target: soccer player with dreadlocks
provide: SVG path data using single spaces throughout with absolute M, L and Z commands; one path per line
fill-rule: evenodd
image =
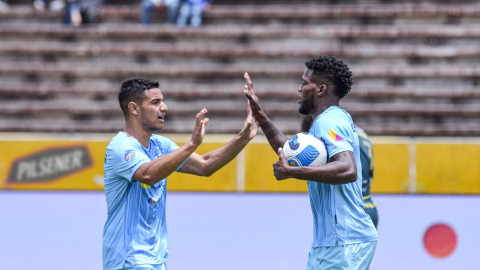
M 350 91 L 353 81 L 352 74 L 347 65 L 333 57 L 322 56 L 308 60 L 305 64 L 307 68 L 302 77 L 302 82 L 298 88 L 299 96 L 299 112 L 304 115 L 310 115 L 314 121 L 309 131 L 310 134 L 323 141 L 327 150 L 329 161 L 326 165 L 319 166 L 295 167 L 289 165 L 283 153 L 282 147 L 288 139 L 283 133 L 278 130 L 262 109 L 251 80 L 248 74 L 244 74 L 247 84 L 244 92 L 249 101 L 254 115 L 273 149 L 279 156 L 279 161 L 274 164 L 274 174 L 278 181 L 290 178 L 307 181 L 314 224 L 314 237 L 307 264 L 307 270 L 334 269 L 367 269 L 372 261 L 377 243 L 377 233 L 371 218 L 364 212 L 364 203 L 362 195 L 362 170 L 360 156 L 359 139 L 351 116 L 344 110 L 340 108 L 340 100 Z

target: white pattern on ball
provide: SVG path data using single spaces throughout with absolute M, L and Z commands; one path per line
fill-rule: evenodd
M 290 138 L 285 144 L 283 148 L 284 153 L 287 160 L 290 166 L 316 166 L 323 165 L 327 163 L 327 157 L 328 155 L 324 143 L 320 140 L 312 135 L 305 133 L 298 133 Z

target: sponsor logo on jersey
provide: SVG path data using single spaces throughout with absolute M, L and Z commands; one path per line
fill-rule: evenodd
M 91 166 L 93 163 L 87 148 L 86 146 L 72 146 L 74 147 L 51 148 L 39 152 L 19 159 L 14 162 L 11 167 L 7 182 L 12 184 L 51 181 L 56 179 L 81 170 Z
M 149 198 L 148 201 L 148 203 L 152 205 L 156 204 L 157 201 L 155 199 L 151 198 Z
M 332 141 L 336 142 L 337 141 L 343 140 L 343 138 L 334 131 L 333 130 L 329 130 L 329 134 L 332 140 Z
M 133 151 L 127 151 L 124 156 L 125 161 L 131 161 L 135 156 L 135 152 Z

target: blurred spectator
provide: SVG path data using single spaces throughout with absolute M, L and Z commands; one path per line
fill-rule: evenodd
M 98 9 L 103 0 L 67 0 L 65 7 L 64 20 L 65 24 L 73 25 L 74 26 L 79 26 L 83 24 L 98 23 Z
M 189 19 L 192 27 L 198 27 L 202 24 L 202 20 L 203 12 L 207 12 L 211 9 L 211 5 L 214 0 L 185 0 L 180 8 L 178 17 L 177 22 L 178 27 L 182 28 L 185 27 Z
M 151 15 L 153 10 L 162 8 L 166 6 L 167 12 L 167 24 L 175 24 L 175 21 L 178 10 L 180 4 L 180 0 L 142 0 L 142 7 L 141 22 L 146 25 L 150 24 L 151 20 Z
M 8 2 L 8 0 L 0 0 L 0 12 L 4 12 L 8 11 L 9 7 Z
M 63 9 L 65 5 L 65 1 L 63 0 L 35 0 L 33 4 L 34 8 L 37 10 L 42 11 L 46 9 L 55 10 L 59 10 Z
M 64 14 L 64 23 L 68 25 L 79 26 L 82 24 L 82 18 L 80 10 L 80 0 L 67 0 L 65 7 Z
M 80 8 L 82 16 L 83 22 L 87 24 L 92 23 L 97 23 L 98 21 L 98 11 L 100 6 L 103 2 L 103 0 L 79 0 L 80 2 Z

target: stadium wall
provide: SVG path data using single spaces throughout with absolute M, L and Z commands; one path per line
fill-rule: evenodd
M 417 193 L 415 194 L 480 194 L 480 138 L 431 138 L 409 137 L 371 137 L 374 152 L 375 172 L 372 193 L 400 194 Z M 106 146 L 114 134 L 76 134 L 0 133 L 0 189 L 15 190 L 103 190 L 103 162 Z M 307 192 L 307 186 L 304 181 L 288 180 L 277 182 L 273 175 L 272 164 L 279 159 L 263 136 L 257 136 L 235 160 L 208 178 L 176 173 L 169 177 L 168 189 L 172 191 L 216 192 Z M 204 143 L 197 149 L 197 153 L 202 154 L 217 148 L 229 141 L 234 135 L 206 135 Z M 186 134 L 165 134 L 180 146 L 191 137 Z

